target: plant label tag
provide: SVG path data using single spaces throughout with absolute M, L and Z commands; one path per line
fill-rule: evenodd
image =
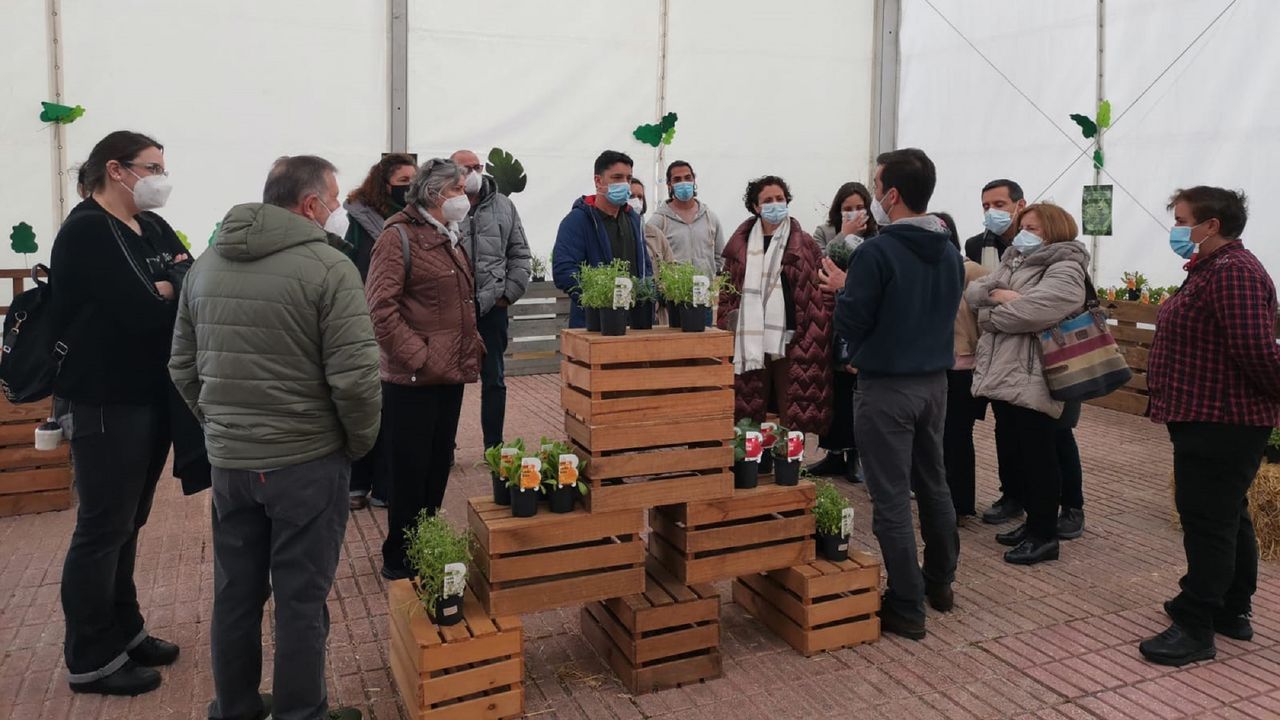
M 578 480 L 579 474 L 578 469 L 580 461 L 578 457 L 574 454 L 560 454 L 558 460 L 558 482 L 560 486 L 575 486 Z
M 444 568 L 444 573 L 442 593 L 443 597 L 459 596 L 463 594 L 465 586 L 465 581 L 467 569 L 465 563 L 447 563 Z
M 554 450 L 554 444 L 551 444 L 542 444 L 540 448 L 540 452 L 541 456 L 549 458 L 551 454 Z
M 695 275 L 692 279 L 693 284 L 692 297 L 692 303 L 694 306 L 711 307 L 710 286 L 710 277 L 703 275 Z
M 457 606 L 449 606 L 441 609 L 441 616 L 451 616 L 457 614 L 459 607 Z
M 776 443 L 777 439 L 776 433 L 777 431 L 777 424 L 769 422 L 765 422 L 760 424 L 760 431 L 763 437 L 763 440 L 766 445 L 771 448 Z
M 754 431 L 747 431 L 745 435 L 745 439 L 744 443 L 746 455 L 745 460 L 749 462 L 761 463 L 764 447 L 764 441 L 761 433 Z
M 787 439 L 787 457 L 788 461 L 803 461 L 805 441 L 804 433 L 799 431 L 789 431 Z
M 854 508 L 849 507 L 842 510 L 841 519 L 841 536 L 847 538 L 852 535 L 854 520 Z M 847 542 L 844 546 L 847 547 Z
M 613 309 L 627 309 L 633 306 L 633 283 L 630 277 L 617 277 L 615 283 L 613 301 Z
M 542 464 L 540 459 L 536 457 L 526 457 L 521 460 L 521 466 L 519 478 L 520 488 L 523 490 L 535 490 L 541 485 L 541 470 Z
M 512 471 L 518 463 L 521 452 L 518 448 L 503 448 L 500 453 L 500 474 L 502 477 L 509 478 Z

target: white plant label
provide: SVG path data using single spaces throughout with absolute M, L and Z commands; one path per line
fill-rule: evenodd
M 627 277 L 617 277 L 615 283 L 613 301 L 613 309 L 627 309 L 633 306 L 633 283 L 631 279 Z
M 466 573 L 467 572 L 466 565 L 462 563 L 450 563 L 444 566 L 443 592 L 441 596 L 445 597 L 460 596 L 464 593 Z
M 574 486 L 578 483 L 579 474 L 578 469 L 580 464 L 580 460 L 576 454 L 562 454 L 558 456 L 558 481 L 560 486 Z
M 711 307 L 710 286 L 710 277 L 703 275 L 695 275 L 692 279 L 693 284 L 692 297 L 692 303 L 694 306 Z
M 522 491 L 528 491 L 537 490 L 541 482 L 541 474 L 542 464 L 540 458 L 536 457 L 526 457 L 521 459 L 521 466 L 519 478 L 519 485 Z
M 841 536 L 847 538 L 852 535 L 854 522 L 854 508 L 850 507 L 843 509 L 841 517 Z

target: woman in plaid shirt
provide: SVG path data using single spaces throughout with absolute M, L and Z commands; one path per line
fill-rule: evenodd
M 1166 631 L 1139 644 L 1141 653 L 1153 663 L 1177 666 L 1215 657 L 1214 632 L 1247 642 L 1254 635 L 1249 617 L 1257 579 L 1258 551 L 1245 497 L 1259 466 L 1271 429 L 1280 423 L 1280 347 L 1276 343 L 1277 297 L 1269 273 L 1239 239 L 1247 220 L 1246 199 L 1240 192 L 1201 186 L 1177 191 L 1169 201 L 1176 220 L 1169 237 L 1172 249 L 1187 260 L 1187 278 L 1177 293 L 1160 307 L 1149 363 L 1150 419 L 1167 425 L 1174 449 L 1175 501 L 1184 530 L 1187 573 L 1180 581 L 1181 593 L 1164 606 L 1173 622 Z

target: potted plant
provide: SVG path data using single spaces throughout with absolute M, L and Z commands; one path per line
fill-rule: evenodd
M 1271 433 L 1266 447 L 1264 453 L 1266 461 L 1272 463 L 1280 463 L 1280 429 L 1273 429 Z
M 630 324 L 633 329 L 640 330 L 652 329 L 654 322 L 655 310 L 658 299 L 657 282 L 651 277 L 633 279 L 635 305 L 631 308 L 630 319 Z
M 519 459 L 524 453 L 524 441 L 518 438 L 516 440 L 487 448 L 484 454 L 484 461 L 491 473 L 493 500 L 496 504 L 506 506 L 511 504 L 510 490 L 508 483 L 511 472 L 519 463 Z
M 760 473 L 765 475 L 774 473 L 774 458 L 772 449 L 778 441 L 778 424 L 770 422 L 762 422 L 759 427 L 763 440 L 765 451 L 761 460 Z
M 829 481 L 819 480 L 816 484 L 816 499 L 814 511 L 816 535 L 816 549 L 819 557 L 834 562 L 848 559 L 849 538 L 852 528 L 853 511 L 846 497 L 839 492 Z
M 1130 301 L 1139 301 L 1142 295 L 1142 290 L 1147 287 L 1148 281 L 1139 271 L 1125 271 L 1122 276 L 1125 283 L 1127 297 L 1125 298 Z
M 744 419 L 735 426 L 734 453 L 735 460 L 734 469 L 734 489 L 748 489 L 757 487 L 761 458 L 765 454 L 762 435 L 749 419 Z
M 532 275 L 531 281 L 536 282 L 542 282 L 546 281 L 547 275 L 549 270 L 550 260 L 545 260 L 538 256 L 533 256 L 531 261 L 532 267 L 531 271 Z
M 688 282 L 688 296 L 692 297 L 692 276 L 696 271 L 691 263 L 664 262 L 659 264 L 657 271 L 656 280 L 658 291 L 662 298 L 668 314 L 668 327 L 673 328 L 680 328 L 679 298 L 684 296 L 686 288 L 684 283 Z
M 775 484 L 785 486 L 794 486 L 798 484 L 805 443 L 803 432 L 790 430 L 779 426 L 777 434 L 777 440 L 772 449 L 774 457 L 775 475 Z
M 634 302 L 634 281 L 629 272 L 629 263 L 622 260 L 614 260 L 603 267 L 608 268 L 608 279 L 610 290 L 609 304 L 601 309 L 601 333 L 607 336 L 625 336 Z
M 601 328 L 601 318 L 600 309 L 611 304 L 612 298 L 612 288 L 611 279 L 605 266 L 591 266 L 584 262 L 576 273 L 574 290 L 578 293 L 578 301 L 584 310 L 587 332 L 599 332 Z
M 542 484 L 542 466 L 540 457 L 536 455 L 531 456 L 527 455 L 521 458 L 518 470 L 508 481 L 511 494 L 512 517 L 531 517 L 537 514 L 539 497 L 544 491 Z
M 827 244 L 825 254 L 842 270 L 847 270 L 854 248 L 844 241 L 832 241 Z
M 544 464 L 543 483 L 548 497 L 551 513 L 567 513 L 572 511 L 578 497 L 587 495 L 588 487 L 580 478 L 580 474 L 586 463 L 571 451 L 570 447 L 563 443 L 556 443 L 554 451 L 550 458 L 550 462 Z
M 467 567 L 471 560 L 472 536 L 469 530 L 458 531 L 441 515 L 433 515 L 423 509 L 414 525 L 406 530 L 408 563 L 415 574 L 415 591 L 429 617 L 438 625 L 452 625 L 463 619 L 462 607 Z

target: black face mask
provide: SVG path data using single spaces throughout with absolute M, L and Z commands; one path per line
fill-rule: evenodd
M 393 201 L 394 202 L 401 207 L 407 206 L 406 197 L 409 185 L 392 185 L 390 188 L 390 196 Z

